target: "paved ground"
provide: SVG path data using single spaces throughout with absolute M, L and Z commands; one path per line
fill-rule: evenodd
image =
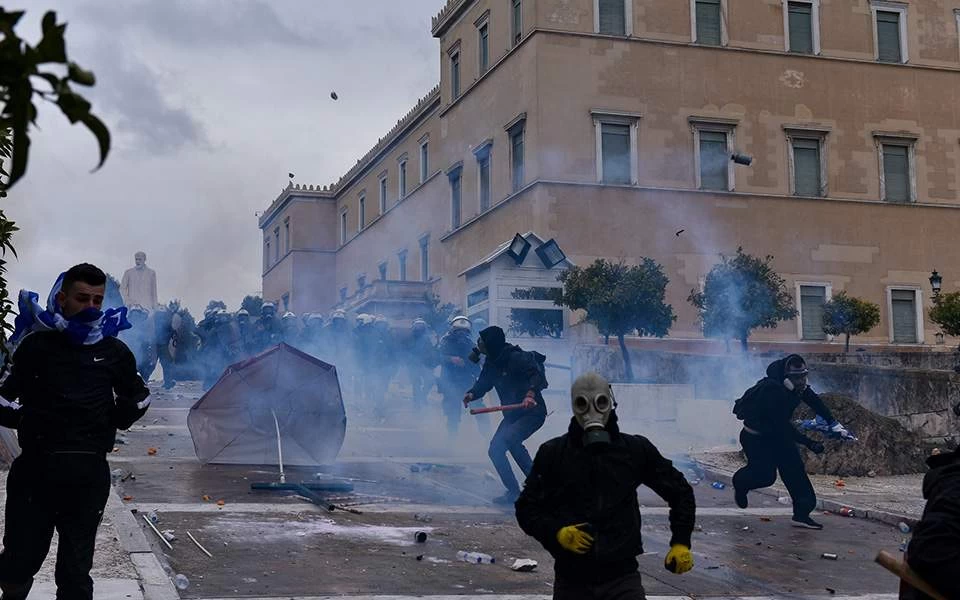
M 347 440 L 338 465 L 317 469 L 288 471 L 288 481 L 313 479 L 317 472 L 356 479 L 354 491 L 339 499 L 363 513 L 328 512 L 297 497 L 249 490 L 252 481 L 276 481 L 275 469 L 219 465 L 202 466 L 196 461 L 186 424 L 187 410 L 201 392 L 191 384 L 166 392 L 157 389 L 151 410 L 111 456 L 112 467 L 135 476 L 117 485 L 128 509 L 140 514 L 156 510 L 160 528 L 173 530 L 177 538 L 169 549 L 138 519 L 155 552 L 169 572 L 187 575 L 191 585 L 180 593 L 183 598 L 315 598 L 348 596 L 386 598 L 393 594 L 436 598 L 511 595 L 516 599 L 550 597 L 553 562 L 540 546 L 517 529 L 513 515 L 488 503 L 501 490 L 486 459 L 481 438 L 474 424 L 465 421 L 464 436 L 452 450 L 433 422 L 402 414 L 389 424 L 358 424 L 349 419 Z M 823 515 L 827 530 L 814 532 L 789 528 L 790 509 L 761 496 L 747 512 L 734 508 L 731 490 L 714 490 L 707 481 L 697 485 L 698 529 L 693 540 L 697 569 L 683 576 L 672 575 L 661 567 L 669 536 L 666 506 L 648 490 L 640 491 L 646 552 L 640 559 L 649 594 L 670 597 L 862 597 L 895 594 L 897 581 L 871 561 L 879 549 L 897 552 L 903 536 L 894 528 L 883 524 Z M 494 565 L 472 565 L 456 561 L 457 550 L 485 551 L 498 559 Z M 535 573 L 517 573 L 508 569 L 514 558 L 533 558 L 541 564 Z M 451 468 L 413 473 L 410 466 L 418 462 L 440 463 Z M 189 530 L 214 557 L 208 559 L 185 535 Z M 413 541 L 417 530 L 429 534 L 425 544 Z M 430 523 L 415 520 L 415 513 L 430 513 Z M 820 558 L 824 552 L 838 554 L 836 562 Z M 158 448 L 156 456 L 148 456 L 148 448 Z

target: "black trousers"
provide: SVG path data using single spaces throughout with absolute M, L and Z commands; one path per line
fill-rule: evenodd
M 807 517 L 816 508 L 816 494 L 807 475 L 798 449 L 792 439 L 773 438 L 750 433 L 744 430 L 740 435 L 740 440 L 747 459 L 747 465 L 736 472 L 733 478 L 734 487 L 745 492 L 770 486 L 774 484 L 778 472 L 792 499 L 795 518 Z
M 519 494 L 520 487 L 507 458 L 508 453 L 512 455 L 518 466 L 525 476 L 529 475 L 533 464 L 533 460 L 523 443 L 543 426 L 546 418 L 544 414 L 537 413 L 530 415 L 526 415 L 516 418 L 502 420 L 491 440 L 488 451 L 488 455 L 508 492 Z
M 643 587 L 640 572 L 635 572 L 604 583 L 586 583 L 565 581 L 557 576 L 554 586 L 553 600 L 646 600 L 645 591 Z
M 92 567 L 97 532 L 110 491 L 109 467 L 104 454 L 58 453 L 47 455 L 22 455 L 14 460 L 8 475 L 3 550 L 0 554 L 0 585 L 4 600 L 19 600 L 27 596 L 35 574 L 39 571 L 48 553 L 54 530 L 59 534 L 55 578 L 57 589 L 57 600 L 93 600 L 93 582 L 89 574 Z

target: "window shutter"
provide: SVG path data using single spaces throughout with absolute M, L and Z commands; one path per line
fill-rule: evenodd
M 461 223 L 461 175 L 459 170 L 450 177 L 451 190 L 452 226 L 455 229 L 459 227 Z
M 910 198 L 909 163 L 907 146 L 883 145 L 884 178 L 885 186 L 885 200 L 892 202 L 908 202 Z
M 892 315 L 895 343 L 917 343 L 916 321 L 915 292 L 911 290 L 891 290 Z
M 826 335 L 823 329 L 824 306 L 826 299 L 826 288 L 818 286 L 801 286 L 801 306 L 802 338 L 806 340 L 826 340 Z
M 629 125 L 601 124 L 601 154 L 603 162 L 603 179 L 605 183 L 624 184 L 631 184 L 630 129 Z
M 485 212 L 490 206 L 490 159 L 489 154 L 480 159 L 479 170 L 480 202 L 480 208 L 481 212 Z
M 696 9 L 697 43 L 708 45 L 721 45 L 721 7 L 720 0 L 697 0 L 696 5 Z
M 896 12 L 882 11 L 877 11 L 877 36 L 878 60 L 882 62 L 889 62 L 898 63 L 902 62 L 900 31 L 900 14 Z
M 598 4 L 599 10 L 599 33 L 611 35 L 626 35 L 626 26 L 625 5 L 624 0 L 599 0 Z
M 727 136 L 724 132 L 700 131 L 700 155 L 701 189 L 728 191 L 728 165 L 729 157 L 727 147 Z
M 795 186 L 795 194 L 801 196 L 821 196 L 821 172 L 819 140 L 809 139 L 795 139 L 793 143 Z
M 813 43 L 812 4 L 797 2 L 790 2 L 788 5 L 790 50 L 792 52 L 811 54 L 814 52 Z

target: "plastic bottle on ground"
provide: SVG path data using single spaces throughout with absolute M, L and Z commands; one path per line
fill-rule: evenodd
M 189 580 L 185 575 L 181 574 L 177 574 L 174 579 L 174 583 L 177 589 L 182 590 L 186 590 L 189 585 Z

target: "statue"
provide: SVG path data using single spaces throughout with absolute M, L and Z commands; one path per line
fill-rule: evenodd
M 155 311 L 158 305 L 157 280 L 155 271 L 146 266 L 146 254 L 142 251 L 135 253 L 135 267 L 124 272 L 120 288 L 126 307 L 140 306 L 150 312 Z

